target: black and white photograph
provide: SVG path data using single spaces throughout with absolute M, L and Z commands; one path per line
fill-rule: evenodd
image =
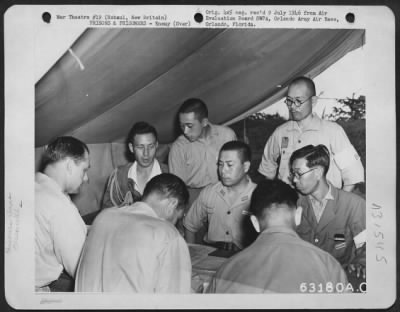
M 396 208 L 394 14 L 388 7 L 341 6 L 156 6 L 15 5 L 5 12 L 5 291 L 8 304 L 14 308 L 66 309 L 121 308 L 137 309 L 260 308 L 388 308 L 396 299 Z

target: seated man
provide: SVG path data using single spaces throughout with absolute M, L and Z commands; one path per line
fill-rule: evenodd
M 330 163 L 330 157 L 328 149 L 323 145 L 309 145 L 295 151 L 290 158 L 291 178 L 296 188 L 302 195 L 297 204 L 303 208 L 303 216 L 297 232 L 301 238 L 330 253 L 350 272 L 356 271 L 357 278 L 361 276 L 365 279 L 366 247 L 366 205 L 364 199 L 353 193 L 346 192 L 335 187 L 329 183 L 326 178 Z
M 59 137 L 49 144 L 45 150 L 42 159 L 42 170 L 35 174 L 35 285 L 36 291 L 73 291 L 75 272 L 86 236 L 87 230 L 77 208 L 70 199 L 69 194 L 74 194 L 79 192 L 82 183 L 88 181 L 87 171 L 90 166 L 89 157 L 89 149 L 84 143 L 72 137 Z
M 160 164 L 155 157 L 158 144 L 158 137 L 156 129 L 152 126 L 145 122 L 136 122 L 133 126 L 128 135 L 128 146 L 129 150 L 135 157 L 135 162 L 126 164 L 115 169 L 109 177 L 106 191 L 104 195 L 102 208 L 107 208 L 115 206 L 119 207 L 132 204 L 140 199 L 146 184 L 151 178 L 164 172 L 168 172 L 168 167 L 164 164 Z
M 182 215 L 189 196 L 185 185 L 181 179 L 171 174 L 165 173 L 156 176 L 149 181 L 144 190 L 142 200 L 121 208 L 115 207 L 103 210 L 94 221 L 85 244 L 77 273 L 75 291 L 81 292 L 158 293 L 189 293 L 191 285 L 191 262 L 188 248 L 184 240 L 174 225 Z
M 301 219 L 301 209 L 296 209 L 296 203 L 298 196 L 295 190 L 285 183 L 279 180 L 265 180 L 260 183 L 252 194 L 250 210 L 252 222 L 257 231 L 261 232 L 255 242 L 222 265 L 211 282 L 207 292 L 224 293 L 258 293 L 275 292 L 284 293 L 317 292 L 317 286 L 319 292 L 334 292 L 338 290 L 346 289 L 347 282 L 346 275 L 338 262 L 328 253 L 299 238 L 295 231 L 296 223 Z
M 204 224 L 208 224 L 208 234 L 206 235 L 205 242 L 219 248 L 230 250 L 237 251 L 243 248 L 245 244 L 245 219 L 250 202 L 250 196 L 256 185 L 249 178 L 248 173 L 250 166 L 251 152 L 248 145 L 239 141 L 231 141 L 224 144 L 220 151 L 218 161 L 218 171 L 221 181 L 206 187 L 192 205 L 184 219 L 183 224 L 185 228 L 185 236 L 188 243 L 195 243 L 195 233 L 201 229 Z

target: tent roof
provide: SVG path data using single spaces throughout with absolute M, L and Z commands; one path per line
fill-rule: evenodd
M 347 53 L 364 43 L 364 30 L 329 29 L 162 29 L 147 28 L 109 29 L 96 28 L 86 30 L 71 47 L 37 83 L 35 87 L 35 145 L 40 147 L 59 135 L 72 135 L 88 143 L 100 143 L 120 141 L 124 139 L 133 123 L 140 120 L 148 121 L 157 128 L 161 143 L 172 142 L 176 136 L 176 113 L 181 103 L 190 96 L 203 99 L 209 108 L 209 118 L 213 123 L 224 124 L 239 120 L 272 104 L 284 95 L 285 88 L 290 80 L 299 75 L 316 76 Z

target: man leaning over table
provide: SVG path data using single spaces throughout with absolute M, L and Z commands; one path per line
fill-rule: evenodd
M 247 236 L 249 233 L 246 227 L 246 218 L 252 192 L 256 186 L 247 175 L 250 167 L 251 153 L 250 147 L 246 143 L 238 141 L 231 141 L 224 144 L 219 152 L 218 163 L 218 172 L 220 177 L 220 181 L 203 189 L 199 196 L 192 205 L 184 219 L 183 223 L 185 230 L 185 237 L 188 243 L 195 243 L 195 233 L 200 230 L 203 225 L 208 225 L 208 232 L 203 241 L 218 248 L 234 251 L 238 251 L 245 247 Z
M 333 255 L 349 273 L 355 273 L 356 277 L 365 279 L 366 251 L 366 205 L 365 200 L 356 194 L 338 189 L 328 182 L 326 177 L 330 164 L 329 150 L 323 145 L 308 145 L 294 152 L 290 158 L 291 174 L 291 179 L 297 190 L 301 195 L 297 204 L 303 208 L 303 215 L 297 231 L 300 237 Z M 349 280 L 353 280 L 353 276 L 348 275 Z
M 301 239 L 295 232 L 295 228 L 301 217 L 301 208 L 296 208 L 296 202 L 298 198 L 296 191 L 287 184 L 279 180 L 266 180 L 259 183 L 252 195 L 250 208 L 251 218 L 256 230 L 260 232 L 259 236 L 251 245 L 228 260 L 221 266 L 212 280 L 206 292 L 217 293 L 285 293 L 320 292 L 327 293 L 341 291 L 347 291 L 347 282 L 346 275 L 337 260 L 328 253 Z
M 352 191 L 357 183 L 364 182 L 364 169 L 358 154 L 341 126 L 335 122 L 325 120 L 318 117 L 313 111 L 318 99 L 314 83 L 309 77 L 297 77 L 289 84 L 287 96 L 285 102 L 288 107 L 291 119 L 280 126 L 275 130 L 266 143 L 263 156 L 258 171 L 267 178 L 270 179 L 277 177 L 287 183 L 290 183 L 289 178 L 290 169 L 289 164 L 289 160 L 292 153 L 297 149 L 310 144 L 323 144 L 330 150 L 331 165 L 327 174 L 327 178 L 330 183 L 337 188 L 347 191 Z
M 103 210 L 94 221 L 83 249 L 81 259 L 77 270 L 75 291 L 80 292 L 148 293 L 189 293 L 191 288 L 191 262 L 188 247 L 180 234 L 174 225 L 183 215 L 184 208 L 188 200 L 188 191 L 182 180 L 173 174 L 163 173 L 154 177 L 146 184 L 141 201 L 120 208 L 116 207 Z

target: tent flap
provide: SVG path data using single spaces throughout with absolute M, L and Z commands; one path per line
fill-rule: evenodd
M 314 77 L 352 50 L 363 44 L 365 31 L 341 29 L 209 29 L 86 29 L 74 44 L 40 80 L 35 87 L 35 146 L 43 146 L 55 137 L 62 135 L 72 135 L 88 143 L 102 143 L 121 142 L 135 121 L 146 120 L 157 128 L 161 142 L 168 143 L 176 138 L 175 116 L 180 104 L 189 97 L 197 97 L 203 99 L 209 107 L 210 120 L 215 123 L 233 123 L 272 104 L 284 95 L 285 88 L 292 78 L 299 75 Z

